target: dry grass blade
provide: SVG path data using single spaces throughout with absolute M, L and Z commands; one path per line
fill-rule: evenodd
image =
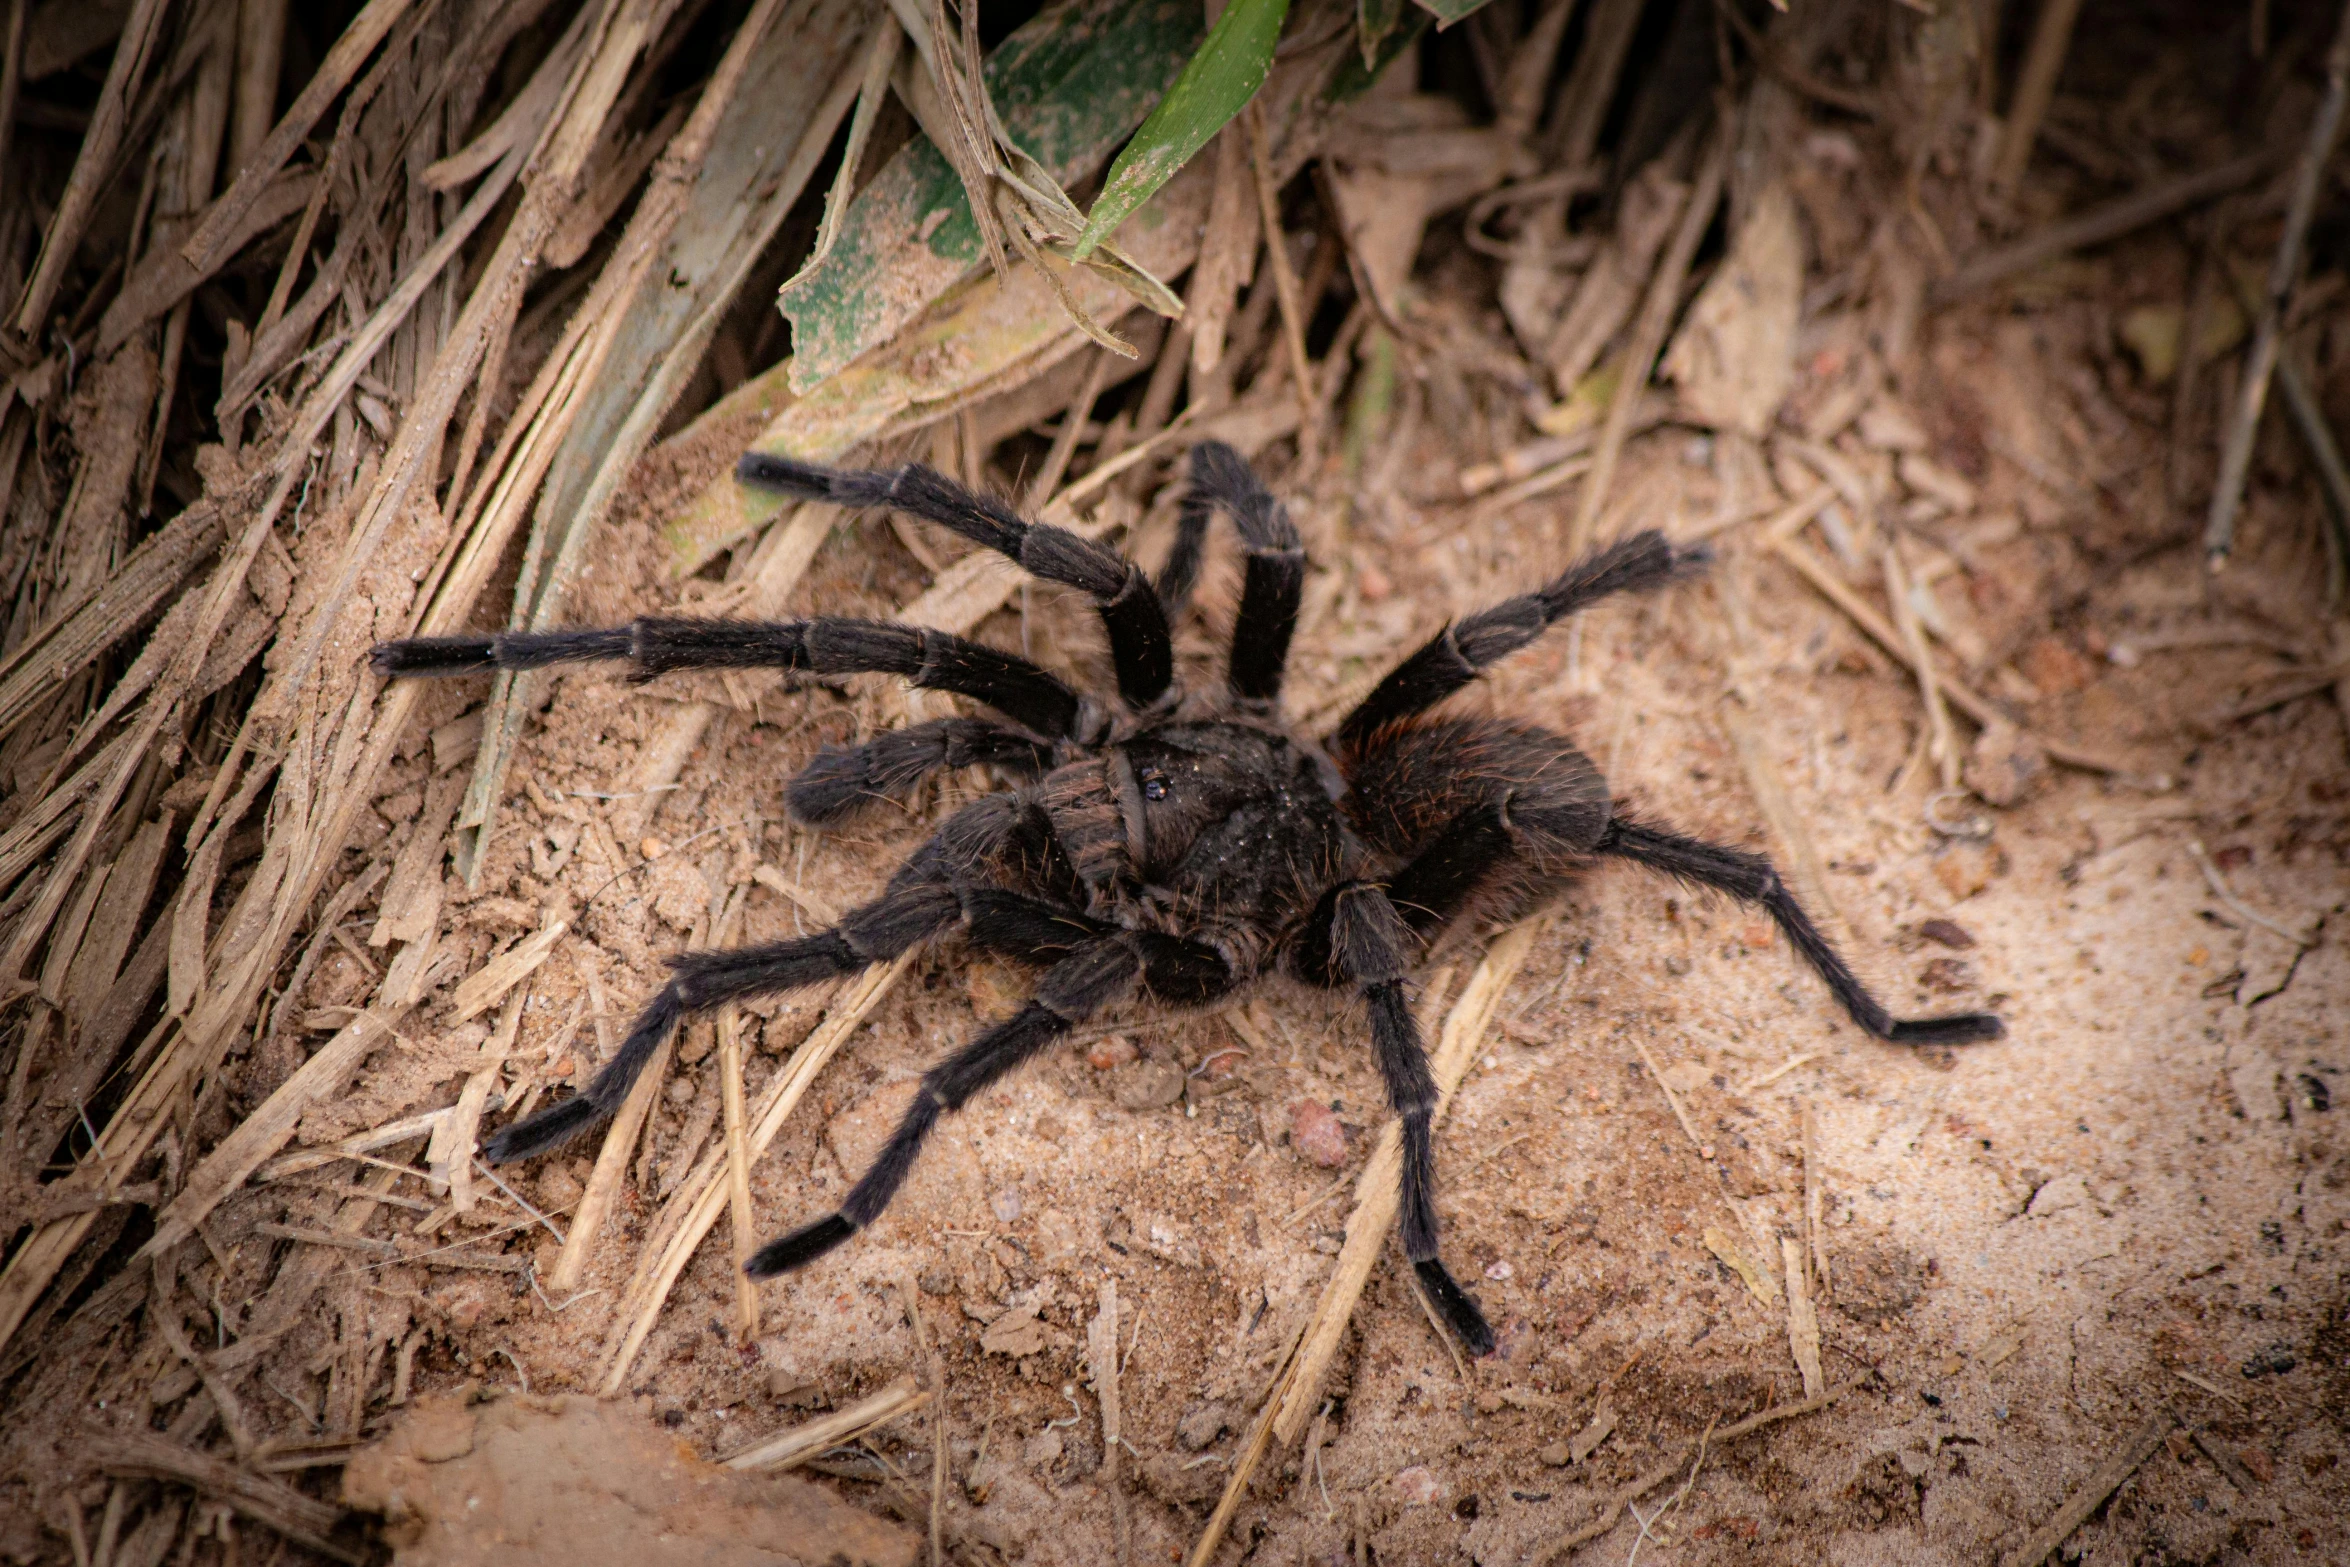
M 338 1561 L 357 1564 L 366 1558 L 329 1538 L 344 1516 L 340 1510 L 312 1498 L 282 1482 L 243 1469 L 153 1432 L 127 1431 L 90 1436 L 83 1449 L 90 1461 L 108 1474 L 191 1486 L 294 1542 Z
M 2012 192 L 2020 185 L 2066 58 L 2082 0 L 2043 0 L 2009 110 L 1992 182 L 1995 191 Z
M 1546 1549 L 1536 1559 L 1536 1567 L 1549 1567 L 1567 1552 L 1611 1532 L 1625 1508 L 1644 1494 L 1671 1479 L 1702 1445 L 1693 1441 L 1609 1495 L 1594 1521 L 1574 1531 Z M 1853 1378 L 1803 1402 L 1766 1410 L 1730 1425 L 1711 1430 L 1702 1441 L 1705 1446 L 1727 1442 L 1775 1424 L 1824 1410 L 1860 1384 Z
M 1294 394 L 1299 399 L 1303 417 L 1311 421 L 1316 415 L 1315 383 L 1306 343 L 1306 325 L 1298 280 L 1287 251 L 1287 238 L 1280 222 L 1276 177 L 1261 105 L 1252 103 L 1243 114 L 1268 263 L 1275 283 Z
M 1906 640 L 1876 610 L 1858 597 L 1825 562 L 1799 541 L 1788 536 L 1771 541 L 1772 551 L 1791 566 L 1894 658 L 1909 662 Z M 2129 762 L 2060 740 L 2036 737 L 2050 758 L 2076 768 L 2140 780 L 2155 789 L 2168 788 L 2168 780 L 2158 775 L 2149 779 Z M 1937 669 L 1936 683 L 1951 702 L 1981 726 L 2005 717 L 1990 701 L 1959 680 Z
M 2090 1475 L 2066 1502 L 2002 1560 L 2001 1567 L 2039 1567 L 2128 1477 L 2156 1451 L 2178 1422 L 2175 1413 L 2166 1406 L 2159 1408 L 2123 1441 Z
M 1119 1374 L 1118 1320 L 1119 1306 L 1116 1279 L 1106 1277 L 1099 1286 L 1096 1313 L 1087 1326 L 1086 1365 L 1100 1408 L 1104 1457 L 1101 1483 L 1110 1496 L 1113 1519 L 1113 1537 L 1121 1567 L 1131 1563 L 1133 1552 L 1131 1522 L 1121 1481 L 1122 1407 Z
M 1803 1241 L 1791 1236 L 1781 1238 L 1782 1263 L 1787 1292 L 1790 1348 L 1801 1375 L 1806 1398 L 1817 1398 L 1824 1389 L 1819 1322 L 1812 1297 Z
M 1962 263 L 1955 272 L 1934 282 L 1932 293 L 1935 303 L 1945 305 L 1975 291 L 2018 277 L 2051 259 L 2112 240 L 2194 206 L 2252 183 L 2275 165 L 2275 154 L 2262 151 L 2158 182 L 2136 192 L 2115 198 Z
M 668 1067 L 675 1050 L 675 1038 L 664 1039 L 644 1065 L 631 1090 L 609 1123 L 562 1249 L 548 1276 L 548 1285 L 558 1293 L 575 1291 L 603 1226 L 618 1203 L 631 1154 L 666 1081 Z
M 1938 768 L 1944 792 L 1959 789 L 1962 759 L 1913 594 L 1911 577 L 1903 562 L 1898 541 L 1888 540 L 1884 550 L 1883 567 L 1888 598 L 1919 688 L 1928 719 L 1929 751 Z
M 778 291 L 786 291 L 829 257 L 838 240 L 842 221 L 855 188 L 860 163 L 906 36 L 894 16 L 885 13 L 876 18 L 859 82 L 858 95 L 840 165 L 827 194 L 817 236 L 809 256 Z
M 537 500 L 516 599 L 518 628 L 539 631 L 556 622 L 592 535 L 693 371 L 755 260 L 809 180 L 856 93 L 856 80 L 831 70 L 848 59 L 864 12 L 850 0 L 793 8 L 762 0 L 739 30 L 693 112 L 659 160 L 617 249 L 536 379 L 490 461 L 479 493 L 492 536 L 502 535 Z M 480 750 L 459 820 L 468 833 L 457 863 L 469 880 L 477 876 L 536 681 L 502 673 L 493 684 Z M 790 138 L 772 138 L 763 131 L 775 104 L 811 102 L 811 110 Z M 797 573 L 784 572 L 746 613 L 776 614 Z
M 273 177 L 416 0 L 371 0 L 334 44 L 281 120 L 245 162 L 228 192 L 208 211 L 181 250 L 188 266 L 200 274 L 209 273 L 222 253 L 234 248 L 230 241 L 251 208 L 262 201 Z
M 460 983 L 452 997 L 451 1023 L 463 1023 L 494 1005 L 545 961 L 569 928 L 567 922 L 556 920 L 495 958 Z
M 339 670 L 333 683 L 355 722 L 288 752 L 262 863 L 201 958 L 203 988 L 174 1009 L 178 1021 L 72 1178 L 99 1178 L 144 1156 L 163 1129 L 170 1106 L 185 1084 L 208 1068 L 243 1023 L 364 808 L 372 781 L 388 763 L 418 697 L 412 687 L 394 688 L 374 711 Z M 655 19 L 652 4 L 607 0 L 563 111 L 546 134 L 538 165 L 547 177 L 528 189 L 408 408 L 353 524 L 329 585 L 255 706 L 259 716 L 298 714 L 318 698 L 317 662 L 359 579 L 420 481 L 481 354 L 491 321 L 501 316 L 558 217 L 558 197 L 577 176 Z M 295 421 L 268 495 L 216 570 L 190 640 L 149 699 L 61 865 L 78 868 L 147 749 L 182 700 L 264 540 L 305 474 L 309 446 L 364 367 L 458 247 L 445 233 L 369 321 Z M 0 1343 L 12 1333 L 92 1223 L 87 1215 L 52 1224 L 21 1245 L 0 1274 Z M 249 806 L 279 761 L 243 767 L 255 730 L 251 714 L 189 832 L 216 859 L 228 825 Z M 436 574 L 440 591 L 421 629 L 445 630 L 469 610 L 503 542 L 469 533 L 452 542 Z M 71 873 L 57 877 L 21 921 L 0 972 L 18 971 L 75 883 Z M 181 905 L 202 939 L 206 896 Z M 478 191 L 466 213 L 495 203 Z
M 207 1155 L 170 1206 L 157 1216 L 156 1229 L 143 1254 L 159 1257 L 194 1234 L 194 1228 L 226 1197 L 263 1168 L 293 1134 L 303 1112 L 324 1097 L 339 1091 L 370 1050 L 398 1038 L 397 1027 L 404 1013 L 362 1012 L 337 1032 Z M 381 1141 L 350 1140 L 348 1152 L 370 1152 L 400 1138 Z M 325 1163 L 344 1155 L 330 1150 L 312 1150 L 326 1155 Z
M 731 1005 L 722 1010 L 716 1025 L 719 1038 L 724 1148 L 740 1334 L 746 1343 L 757 1338 L 761 1306 L 756 1284 L 747 1274 L 747 1264 L 757 1242 L 749 1182 L 750 1154 L 748 1146 L 743 1069 L 743 1041 L 739 1011 Z
M 705 1155 L 666 1204 L 648 1232 L 644 1252 L 620 1302 L 596 1378 L 605 1396 L 614 1396 L 625 1387 L 628 1372 L 654 1326 L 671 1288 L 726 1206 L 728 1193 L 721 1179 L 726 1154 L 722 1148 Z M 916 954 L 909 951 L 885 967 L 871 969 L 837 996 L 825 1019 L 763 1090 L 752 1119 L 748 1158 L 754 1162 L 765 1153 L 821 1070 L 906 971 Z
M 2223 443 L 2204 536 L 2204 549 L 2213 570 L 2223 565 L 2232 550 L 2236 522 L 2268 389 L 2281 355 L 2284 317 L 2302 268 L 2303 256 L 2322 178 L 2340 140 L 2350 97 L 2350 4 L 2344 5 L 2325 63 L 2326 91 L 2312 122 L 2295 172 L 2282 235 L 2278 240 L 2254 332 Z
M 933 1397 L 910 1377 L 895 1382 L 879 1392 L 831 1414 L 799 1425 L 724 1460 L 724 1467 L 739 1470 L 786 1470 L 805 1462 L 829 1448 L 843 1445 L 877 1426 L 923 1408 Z
M 47 324 L 51 307 L 82 241 L 129 124 L 133 96 L 145 77 L 169 7 L 168 0 L 136 0 L 128 15 L 63 196 L 48 223 L 39 254 L 16 310 L 13 329 L 23 337 L 37 340 Z

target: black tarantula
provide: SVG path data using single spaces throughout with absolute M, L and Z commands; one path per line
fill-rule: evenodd
M 759 1249 L 748 1271 L 764 1278 L 810 1263 L 880 1217 L 939 1119 L 1133 992 L 1179 1008 L 1204 1005 L 1275 969 L 1316 987 L 1353 988 L 1366 1006 L 1377 1064 L 1403 1133 L 1400 1224 L 1405 1254 L 1455 1333 L 1481 1355 L 1495 1342 L 1481 1311 L 1440 1262 L 1430 1126 L 1438 1096 L 1407 994 L 1407 979 L 1426 946 L 1466 913 L 1519 907 L 1598 858 L 1620 858 L 1763 907 L 1863 1030 L 1893 1043 L 1957 1043 L 1998 1037 L 2003 1025 L 1989 1013 L 1897 1021 L 1871 996 L 1762 857 L 1625 816 L 1592 762 L 1564 737 L 1520 720 L 1436 714 L 1439 703 L 1561 619 L 1613 593 L 1654 589 L 1702 567 L 1709 553 L 1645 531 L 1593 553 L 1547 585 L 1448 627 L 1402 662 L 1323 741 L 1285 725 L 1277 703 L 1307 567 L 1297 529 L 1236 451 L 1212 441 L 1196 447 L 1172 553 L 1156 584 L 1119 553 L 973 493 L 925 466 L 850 472 L 753 453 L 738 465 L 742 481 L 849 508 L 891 508 L 940 525 L 1092 597 L 1107 637 L 1119 700 L 1108 706 L 1027 659 L 936 630 L 840 617 L 769 623 L 646 617 L 620 628 L 414 639 L 377 646 L 374 667 L 394 677 L 530 669 L 571 661 L 627 659 L 639 678 L 694 668 L 774 668 L 832 675 L 883 671 L 987 705 L 1007 719 L 943 718 L 821 753 L 786 786 L 788 809 L 804 824 L 830 824 L 939 770 L 984 763 L 1025 782 L 964 805 L 896 871 L 883 894 L 819 934 L 743 948 L 686 953 L 587 1090 L 504 1128 L 484 1148 L 493 1162 L 543 1154 L 612 1115 L 659 1044 L 687 1013 L 853 973 L 961 928 L 972 945 L 1043 969 L 1032 999 L 929 1070 L 894 1134 L 837 1210 Z M 1235 523 L 1246 557 L 1223 692 L 1184 695 L 1176 685 L 1169 624 L 1193 590 L 1213 512 Z

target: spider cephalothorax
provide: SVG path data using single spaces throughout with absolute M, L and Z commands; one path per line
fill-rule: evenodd
M 1430 1125 L 1438 1096 L 1406 992 L 1408 977 L 1427 946 L 1468 911 L 1526 899 L 1603 857 L 1623 858 L 1763 906 L 1863 1029 L 1892 1042 L 1953 1043 L 1997 1037 L 2002 1025 L 1987 1013 L 1898 1022 L 1861 985 L 1762 857 L 1631 820 L 1616 807 L 1596 767 L 1566 739 L 1529 723 L 1430 711 L 1550 625 L 1610 593 L 1654 589 L 1703 566 L 1707 554 L 1645 531 L 1592 554 L 1545 587 L 1448 627 L 1397 667 L 1322 743 L 1285 727 L 1276 706 L 1306 565 L 1292 522 L 1234 450 L 1212 442 L 1195 448 L 1175 545 L 1156 585 L 1123 557 L 1064 529 L 1035 524 L 923 467 L 850 472 L 753 454 L 739 465 L 744 481 L 850 507 L 893 507 L 960 533 L 1093 598 L 1108 639 L 1119 700 L 1107 707 L 1026 659 L 937 631 L 845 618 L 766 623 L 643 618 L 624 628 L 418 639 L 379 645 L 373 661 L 387 675 L 438 675 L 625 658 L 645 677 L 680 668 L 767 667 L 831 674 L 886 672 L 975 700 L 1010 720 L 941 719 L 819 754 L 785 789 L 802 822 L 829 824 L 938 770 L 984 763 L 1025 782 L 959 808 L 896 872 L 881 895 L 815 936 L 682 956 L 617 1053 L 584 1092 L 504 1128 L 484 1150 L 497 1162 L 547 1151 L 612 1115 L 661 1041 L 687 1012 L 851 973 L 958 930 L 973 945 L 1041 968 L 1033 998 L 930 1070 L 895 1132 L 838 1209 L 759 1250 L 749 1271 L 766 1277 L 807 1263 L 877 1219 L 904 1179 L 936 1121 L 1103 1010 L 1141 994 L 1166 1006 L 1199 1006 L 1273 971 L 1362 997 L 1379 1069 L 1404 1134 L 1400 1228 L 1407 1258 L 1454 1330 L 1480 1354 L 1494 1344 L 1481 1312 L 1439 1262 Z M 1168 623 L 1189 597 L 1214 511 L 1234 521 L 1246 552 L 1224 692 L 1180 698 Z

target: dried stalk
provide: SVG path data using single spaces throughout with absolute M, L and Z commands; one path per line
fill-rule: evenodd
M 2345 4 L 2325 65 L 2327 85 L 2296 168 L 2283 229 L 2272 262 L 2262 306 L 2240 378 L 2237 399 L 2225 437 L 2203 540 L 2208 564 L 2214 572 L 2224 567 L 2232 550 L 2237 517 L 2249 471 L 2253 445 L 2282 346 L 2283 322 L 2300 274 L 2308 234 L 2322 177 L 2339 141 L 2350 96 L 2350 3 Z
M 2043 0 L 2030 45 L 2017 81 L 1992 180 L 1994 191 L 2011 194 L 2019 187 L 2064 64 L 2082 0 Z
M 1584 479 L 1568 543 L 1568 556 L 1577 558 L 1589 549 L 1637 410 L 1679 305 L 1682 286 L 1725 187 L 1730 152 L 1735 140 L 1735 118 L 1725 112 L 1721 118 L 1672 239 L 1650 282 L 1621 363 L 1622 371 L 1593 458 L 1591 473 Z
M 1356 1182 L 1357 1199 L 1335 1267 L 1234 1462 L 1223 1495 L 1187 1559 L 1191 1567 L 1209 1567 L 1260 1463 L 1276 1438 L 1285 1446 L 1297 1441 L 1320 1402 L 1321 1387 L 1398 1214 L 1401 1159 L 1400 1122 L 1388 1122 Z M 1548 920 L 1538 913 L 1497 937 L 1447 1015 L 1430 1065 L 1439 1090 L 1438 1119 L 1481 1046 L 1492 1015 Z

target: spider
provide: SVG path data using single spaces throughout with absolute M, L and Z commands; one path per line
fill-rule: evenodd
M 851 974 L 959 930 L 971 945 L 1042 969 L 1030 999 L 931 1068 L 884 1147 L 836 1210 L 764 1245 L 747 1265 L 761 1279 L 809 1264 L 881 1217 L 937 1122 L 1089 1020 L 1138 994 L 1166 1007 L 1197 1008 L 1271 973 L 1360 997 L 1385 1091 L 1402 1127 L 1400 1238 L 1421 1285 L 1460 1340 L 1481 1356 L 1495 1347 L 1484 1313 L 1440 1261 L 1431 1126 L 1438 1093 L 1409 1000 L 1408 977 L 1433 941 L 1465 918 L 1519 910 L 1600 859 L 1622 859 L 1762 907 L 1862 1029 L 1892 1043 L 1947 1044 L 1997 1038 L 2003 1025 L 1990 1013 L 1897 1021 L 1863 986 L 1762 856 L 1684 835 L 1625 813 L 1592 763 L 1567 738 L 1525 721 L 1442 713 L 1443 701 L 1565 617 L 1612 594 L 1654 590 L 1703 568 L 1710 552 L 1643 531 L 1592 553 L 1545 586 L 1449 626 L 1395 667 L 1324 739 L 1291 728 L 1277 708 L 1307 565 L 1292 519 L 1233 448 L 1212 441 L 1193 448 L 1172 553 L 1155 583 L 1121 554 L 962 487 L 926 466 L 855 472 L 751 453 L 737 467 L 743 482 L 853 509 L 896 508 L 1001 552 L 1036 576 L 1090 595 L 1106 635 L 1118 699 L 1105 703 L 1027 659 L 936 630 L 844 617 L 764 623 L 645 616 L 623 627 L 422 638 L 378 645 L 372 662 L 386 676 L 430 676 L 625 659 L 640 680 L 678 669 L 760 667 L 833 675 L 882 671 L 973 700 L 1002 716 L 936 719 L 818 754 L 784 789 L 793 817 L 824 827 L 942 770 L 984 764 L 1019 783 L 964 804 L 896 870 L 883 892 L 822 933 L 742 948 L 687 952 L 587 1089 L 504 1128 L 483 1149 L 493 1163 L 542 1155 L 612 1116 L 658 1045 L 688 1013 Z M 1177 684 L 1169 622 L 1189 602 L 1215 512 L 1234 524 L 1246 557 L 1222 690 L 1184 693 Z

